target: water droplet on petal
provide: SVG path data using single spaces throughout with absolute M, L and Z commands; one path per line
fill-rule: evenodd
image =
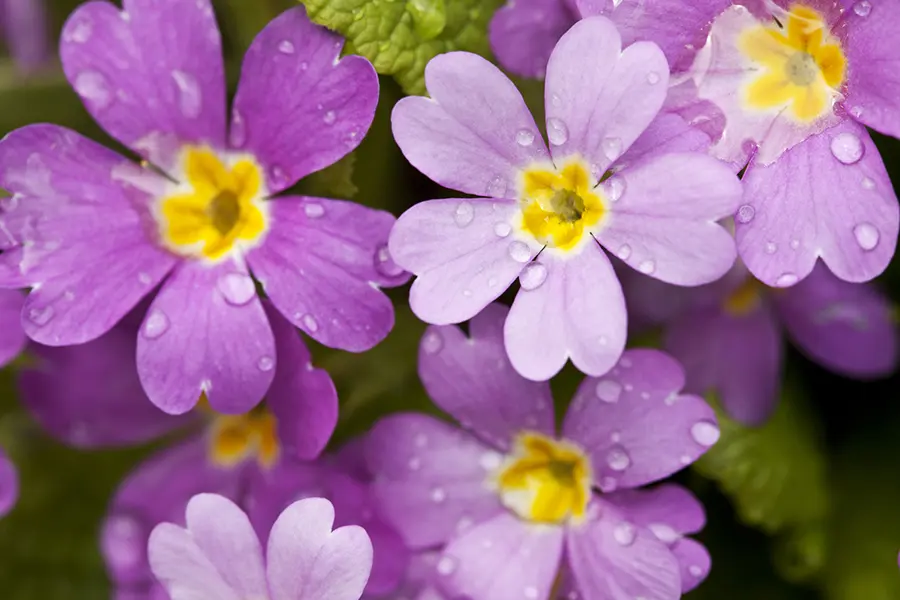
M 870 190 L 874 189 L 875 187 L 875 181 L 868 177 L 864 177 L 862 181 L 862 185 L 863 189 Z
M 310 314 L 305 314 L 307 315 L 302 316 L 301 321 L 304 328 L 309 332 L 313 333 L 317 331 L 319 327 L 317 320 Z
M 179 90 L 179 106 L 181 111 L 184 116 L 190 119 L 194 119 L 198 117 L 202 110 L 202 93 L 199 84 L 194 76 L 183 71 L 177 70 L 173 70 L 171 75 Z
M 427 332 L 422 341 L 422 349 L 428 354 L 435 354 L 441 350 L 443 346 L 443 339 L 440 333 L 433 330 L 428 332 Z
M 517 262 L 522 263 L 528 262 L 531 258 L 531 252 L 527 245 L 520 241 L 513 241 L 508 248 L 508 253 L 511 258 Z
M 532 145 L 534 141 L 535 137 L 534 133 L 529 129 L 522 129 L 517 132 L 516 136 L 516 140 L 517 144 L 523 147 L 528 147 Z
M 854 164 L 860 161 L 864 153 L 864 145 L 858 136 L 851 132 L 842 132 L 832 138 L 830 146 L 832 155 L 840 162 L 846 165 Z
M 438 562 L 437 567 L 436 567 L 439 574 L 446 576 L 451 575 L 456 569 L 457 565 L 457 561 L 455 558 L 448 556 L 443 556 Z
M 604 155 L 612 162 L 617 159 L 622 155 L 623 143 L 621 139 L 617 137 L 609 137 L 602 140 L 601 144 Z
M 880 234 L 878 229 L 870 223 L 865 222 L 859 224 L 854 227 L 853 232 L 855 238 L 858 244 L 863 250 L 868 251 L 874 250 L 880 242 Z
M 627 260 L 631 255 L 632 251 L 631 247 L 627 244 L 623 244 L 618 250 L 616 254 L 619 259 L 623 260 Z
M 43 327 L 51 321 L 55 315 L 53 307 L 49 305 L 43 308 L 34 307 L 30 309 L 27 314 L 29 321 L 40 327 Z
M 852 117 L 856 119 L 860 119 L 862 117 L 863 113 L 864 112 L 862 107 L 860 106 L 853 106 L 849 111 Z
M 861 17 L 867 17 L 871 13 L 872 7 L 870 0 L 862 0 L 853 4 L 853 12 L 857 15 Z
M 556 107 L 562 106 L 561 105 L 561 99 L 559 95 L 555 94 L 554 93 L 551 97 L 551 104 Z
M 629 467 L 631 463 L 631 460 L 629 456 L 623 448 L 616 446 L 611 449 L 607 454 L 606 460 L 609 467 L 610 468 L 615 471 L 623 471 Z
M 78 43 L 86 43 L 90 38 L 93 31 L 91 22 L 87 18 L 83 18 L 65 29 L 65 40 Z
M 794 239 L 790 241 L 790 245 L 791 249 L 796 250 L 800 247 L 800 242 L 798 239 Z
M 507 187 L 506 180 L 500 176 L 496 176 L 489 181 L 486 190 L 486 196 L 493 198 L 505 198 L 507 191 Z
M 775 283 L 775 287 L 788 287 L 796 284 L 798 280 L 798 276 L 793 273 L 787 272 L 782 274 L 776 279 Z
M 617 381 L 605 379 L 597 382 L 595 389 L 595 393 L 600 400 L 607 403 L 616 403 L 620 398 L 622 390 L 622 386 Z
M 640 272 L 648 275 L 653 273 L 656 267 L 655 262 L 651 259 L 649 259 L 644 261 L 639 264 L 638 269 Z
M 387 244 L 381 244 L 375 252 L 375 268 L 380 274 L 386 277 L 391 278 L 400 276 L 404 271 L 401 267 L 394 262 L 390 254 Z
M 480 466 L 486 471 L 492 471 L 500 467 L 502 463 L 502 459 L 501 455 L 495 452 L 486 452 L 481 457 L 479 461 Z
M 612 202 L 617 202 L 624 194 L 626 187 L 624 178 L 617 176 L 612 176 L 606 183 L 606 190 L 608 199 Z
M 154 309 L 147 318 L 144 324 L 142 331 L 144 336 L 149 339 L 155 339 L 159 337 L 167 331 L 169 327 L 169 320 L 165 313 L 158 309 Z
M 648 525 L 648 529 L 661 541 L 666 544 L 672 544 L 679 540 L 682 536 L 669 525 L 661 523 L 652 523 Z
M 777 245 L 773 242 L 770 241 L 765 244 L 764 250 L 766 254 L 774 254 L 777 250 Z
M 77 93 L 91 105 L 96 109 L 102 110 L 108 106 L 112 99 L 112 94 L 110 91 L 108 82 L 103 74 L 95 71 L 83 71 L 75 77 L 74 87 Z
M 325 208 L 321 204 L 313 202 L 309 202 L 304 205 L 304 212 L 307 217 L 312 218 L 318 218 L 322 217 L 325 213 Z
M 510 234 L 512 229 L 510 224 L 505 222 L 497 222 L 494 227 L 494 231 L 497 236 L 501 238 L 505 238 Z
M 550 118 L 547 122 L 547 126 L 548 138 L 551 144 L 557 146 L 565 144 L 568 140 L 569 133 L 566 124 L 561 120 L 557 118 Z
M 279 52 L 286 55 L 291 55 L 295 53 L 295 45 L 289 40 L 284 40 L 279 43 L 278 48 Z
M 229 134 L 229 141 L 232 148 L 238 149 L 244 146 L 247 137 L 246 126 L 243 116 L 236 108 L 232 110 L 232 119 Z
M 651 85 L 657 84 L 660 80 L 660 75 L 656 72 L 652 71 L 647 74 L 647 82 Z
M 738 222 L 745 224 L 751 222 L 755 216 L 755 208 L 750 205 L 746 204 L 741 206 L 738 210 L 737 217 Z
M 252 279 L 249 275 L 242 273 L 228 273 L 219 278 L 217 285 L 218 289 L 226 301 L 230 304 L 237 306 L 241 306 L 246 304 L 256 297 L 256 290 L 255 285 Z
M 717 442 L 720 436 L 720 431 L 717 425 L 709 421 L 702 420 L 694 424 L 690 430 L 692 438 L 699 444 L 707 447 L 711 446 Z
M 323 120 L 325 124 L 330 125 L 334 124 L 336 120 L 336 115 L 335 111 L 329 110 L 324 115 Z
M 545 282 L 548 274 L 548 270 L 543 264 L 536 262 L 530 262 L 522 271 L 519 277 L 520 285 L 523 290 L 530 291 L 537 289 Z
M 421 460 L 417 457 L 412 457 L 408 462 L 408 468 L 412 471 L 416 471 L 420 469 L 421 465 Z
M 537 600 L 539 597 L 539 592 L 537 588 L 533 586 L 527 586 L 524 590 L 524 597 L 528 600 Z
M 268 372 L 272 370 L 274 366 L 274 359 L 269 356 L 264 356 L 259 359 L 257 365 L 259 370 L 263 372 Z
M 599 481 L 599 486 L 602 492 L 607 493 L 614 492 L 618 488 L 618 484 L 615 478 L 611 477 L 604 477 Z
M 474 207 L 470 202 L 464 201 L 457 206 L 454 215 L 454 220 L 457 226 L 462 227 L 468 226 L 474 219 Z
M 699 577 L 703 575 L 703 569 L 699 566 L 695 565 L 691 565 L 688 569 L 689 573 L 693 576 L 695 577 Z
M 138 279 L 141 284 L 146 285 L 150 284 L 152 281 L 150 274 L 149 274 L 145 272 L 140 272 L 138 275 Z
M 435 487 L 431 492 L 431 498 L 433 502 L 438 503 L 442 503 L 446 498 L 446 493 L 444 489 L 440 487 Z
M 616 542 L 623 546 L 630 546 L 635 542 L 636 536 L 636 531 L 634 526 L 626 522 L 621 522 L 614 527 L 613 532 L 613 536 Z

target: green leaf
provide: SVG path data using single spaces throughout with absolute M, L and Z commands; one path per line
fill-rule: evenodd
M 300 0 L 307 8 L 310 18 L 315 22 L 339 33 L 347 39 L 345 53 L 362 55 L 370 60 L 378 72 L 395 77 L 407 94 L 424 94 L 424 68 L 429 60 L 440 53 L 459 50 L 473 52 L 486 56 L 490 54 L 487 29 L 491 16 L 504 0 L 375 0 Z
M 336 163 L 303 179 L 299 184 L 298 188 L 302 194 L 306 195 L 330 198 L 351 199 L 357 194 L 358 189 L 353 180 L 354 169 L 356 162 L 356 153 L 351 153 Z
M 757 428 L 743 426 L 727 417 L 714 397 L 709 400 L 717 410 L 721 432 L 720 440 L 695 465 L 696 471 L 717 482 L 719 486 L 731 499 L 741 520 L 770 534 L 779 533 L 794 527 L 822 521 L 829 512 L 829 496 L 826 479 L 824 451 L 815 419 L 804 400 L 796 391 L 786 387 L 776 412 L 765 425 Z

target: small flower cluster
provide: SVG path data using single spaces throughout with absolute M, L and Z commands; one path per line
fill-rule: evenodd
M 125 0 L 123 10 L 103 0 L 80 5 L 64 26 L 59 50 L 64 73 L 96 122 L 131 154 L 123 155 L 59 125 L 35 124 L 16 130 L 0 142 L 0 257 L 0 365 L 27 351 L 31 361 L 17 376 L 22 400 L 47 432 L 77 448 L 101 448 L 170 440 L 123 481 L 110 504 L 99 541 L 118 598 L 323 600 L 390 598 L 497 600 L 675 600 L 702 583 L 712 567 L 705 545 L 691 538 L 706 524 L 703 506 L 686 488 L 663 480 L 690 465 L 720 439 L 717 416 L 703 396 L 714 390 L 729 416 L 750 426 L 766 422 L 779 396 L 784 332 L 807 356 L 836 372 L 865 379 L 892 373 L 898 356 L 889 303 L 870 282 L 886 268 L 895 251 L 900 214 L 890 180 L 866 127 L 900 138 L 900 48 L 892 38 L 900 5 L 830 0 L 512 0 L 491 21 L 491 42 L 502 66 L 521 76 L 544 78 L 545 127 L 538 126 L 516 86 L 497 66 L 475 54 L 454 51 L 434 57 L 424 70 L 428 96 L 400 99 L 391 115 L 393 137 L 409 164 L 457 197 L 420 201 L 399 217 L 347 201 L 300 195 L 293 185 L 356 150 L 373 122 L 380 89 L 375 69 L 366 59 L 342 53 L 344 41 L 292 7 L 266 26 L 249 47 L 234 99 L 227 98 L 220 34 L 210 0 Z M 339 419 L 338 393 L 329 373 L 315 366 L 299 330 L 325 347 L 361 353 L 380 343 L 395 325 L 393 303 L 383 290 L 411 280 L 409 306 L 429 326 L 419 344 L 418 373 L 433 402 L 451 421 L 409 411 L 381 418 L 366 434 L 336 449 L 327 447 Z M 549 381 L 570 361 L 585 376 L 559 424 Z M 12 508 L 19 487 L 14 469 L 0 453 L 0 514 Z M 625 349 L 630 333 L 662 325 L 664 349 Z

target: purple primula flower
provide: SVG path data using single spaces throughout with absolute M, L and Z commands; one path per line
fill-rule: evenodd
M 246 514 L 229 499 L 213 494 L 199 494 L 191 499 L 186 508 L 186 528 L 167 523 L 159 524 L 150 535 L 148 553 L 153 572 L 167 590 L 172 600 L 358 600 L 361 596 L 372 566 L 372 545 L 364 528 L 350 525 L 332 530 L 335 515 L 333 505 L 324 498 L 309 498 L 297 501 L 284 510 L 272 526 L 264 555 L 261 543 Z
M 21 311 L 26 297 L 20 292 L 13 290 L 0 290 L 0 368 L 6 365 L 16 357 L 24 347 L 27 339 L 21 325 Z
M 18 474 L 15 466 L 5 453 L 0 447 L 0 517 L 6 516 L 10 512 L 17 502 L 19 494 L 19 485 Z
M 246 56 L 226 142 L 226 99 L 219 33 L 209 0 L 125 0 L 123 12 L 106 2 L 91 2 L 76 9 L 64 28 L 61 51 L 65 72 L 93 116 L 112 135 L 147 159 L 140 166 L 73 132 L 51 125 L 34 125 L 12 132 L 0 144 L 3 187 L 15 192 L 0 221 L 15 238 L 0 258 L 0 285 L 33 287 L 24 307 L 24 326 L 31 339 L 54 346 L 84 343 L 98 337 L 159 286 L 136 343 L 139 378 L 153 403 L 173 415 L 190 411 L 203 391 L 216 411 L 240 413 L 254 406 L 272 385 L 277 359 L 272 328 L 257 294 L 251 272 L 279 312 L 322 344 L 361 352 L 379 342 L 393 326 L 393 305 L 377 287 L 402 283 L 406 276 L 388 261 L 385 245 L 393 216 L 344 201 L 294 196 L 275 196 L 306 175 L 334 163 L 356 147 L 372 121 L 378 96 L 377 75 L 369 62 L 357 56 L 340 57 L 343 40 L 310 22 L 301 6 L 285 12 L 258 34 Z
M 592 375 L 602 375 L 614 365 L 624 349 L 627 317 L 620 286 L 602 246 L 638 270 L 670 283 L 692 286 L 716 280 L 730 268 L 735 258 L 734 239 L 715 221 L 735 211 L 741 195 L 740 182 L 726 166 L 694 148 L 708 144 L 707 136 L 688 127 L 679 115 L 658 114 L 666 97 L 668 70 L 663 54 L 653 43 L 637 42 L 623 51 L 616 27 L 604 17 L 584 18 L 560 39 L 549 61 L 545 94 L 550 152 L 516 87 L 495 67 L 476 55 L 459 52 L 441 55 L 429 62 L 424 76 L 431 98 L 411 97 L 399 101 L 392 114 L 394 137 L 409 161 L 438 184 L 481 197 L 425 201 L 400 216 L 390 236 L 390 252 L 397 264 L 418 276 L 409 293 L 414 314 L 432 324 L 459 323 L 474 316 L 519 278 L 521 286 L 505 327 L 506 345 L 515 369 L 527 378 L 544 381 L 559 371 L 569 357 L 580 370 Z
M 674 599 L 697 585 L 709 572 L 709 556 L 701 544 L 682 536 L 699 531 L 705 523 L 701 504 L 677 484 L 638 490 L 689 465 L 717 441 L 719 434 L 713 410 L 698 396 L 680 394 L 685 375 L 675 360 L 655 350 L 629 350 L 606 378 L 587 378 L 577 392 L 558 436 L 549 384 L 525 379 L 516 373 L 505 354 L 502 329 L 507 309 L 494 303 L 471 321 L 469 338 L 456 326 L 430 327 L 420 343 L 419 366 L 422 381 L 436 404 L 459 421 L 462 429 L 425 415 L 408 413 L 386 417 L 374 426 L 367 440 L 366 457 L 374 477 L 373 492 L 385 517 L 397 527 L 412 550 L 443 549 L 436 567 L 439 586 L 448 598 L 466 597 L 475 600 L 509 600 L 556 597 L 555 592 L 567 586 L 581 598 L 612 600 L 619 598 Z
M 690 2 L 678 0 L 510 0 L 493 17 L 490 27 L 491 45 L 501 64 L 514 73 L 527 77 L 543 77 L 553 48 L 562 35 L 579 19 L 597 15 L 605 15 L 613 21 L 619 30 L 624 44 L 629 45 L 637 41 L 652 41 L 661 47 L 674 73 L 690 66 L 692 58 L 705 41 L 712 20 L 730 4 L 732 0 L 697 0 Z
M 738 263 L 726 277 L 711 285 L 689 290 L 679 290 L 637 275 L 624 281 L 631 314 L 647 313 L 646 323 L 656 322 L 664 326 L 664 348 L 683 364 L 687 375 L 686 389 L 697 394 L 716 393 L 729 415 L 747 425 L 760 425 L 771 415 L 779 397 L 783 357 L 783 339 L 785 335 L 808 357 L 828 369 L 845 376 L 866 379 L 888 376 L 897 365 L 897 334 L 892 320 L 890 301 L 870 285 L 848 283 L 837 278 L 821 264 L 802 283 L 784 290 L 767 288 Z
M 0 27 L 3 33 L 3 38 L 16 65 L 24 72 L 30 72 L 47 65 L 52 57 L 52 47 L 48 37 L 49 22 L 44 0 L 0 0 Z
M 895 251 L 900 212 L 887 172 L 865 126 L 900 137 L 900 46 L 893 40 L 900 23 L 900 15 L 893 3 L 862 1 L 844 4 L 835 0 L 761 0 L 729 8 L 714 22 L 706 48 L 697 56 L 693 74 L 700 99 L 715 102 L 726 115 L 726 127 L 712 154 L 741 168 L 750 160 L 744 179 L 744 203 L 736 214 L 736 237 L 740 255 L 752 273 L 769 286 L 791 287 L 810 273 L 819 256 L 840 279 L 855 282 L 871 280 L 886 268 Z

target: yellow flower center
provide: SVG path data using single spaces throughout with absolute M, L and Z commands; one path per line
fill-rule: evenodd
M 571 518 L 577 520 L 584 516 L 590 498 L 592 481 L 589 460 L 579 448 L 566 442 L 555 440 L 534 432 L 526 432 L 517 437 L 515 451 L 509 458 L 509 462 L 499 473 L 497 480 L 501 500 L 505 506 L 526 520 L 543 523 L 560 523 Z
M 167 248 L 180 255 L 216 261 L 224 257 L 235 247 L 249 248 L 260 243 L 267 228 L 268 220 L 263 201 L 264 189 L 262 169 L 251 157 L 244 155 L 222 159 L 208 147 L 187 146 L 183 152 L 181 161 L 184 181 L 160 201 L 157 207 L 157 218 L 160 238 Z
M 591 227 L 599 223 L 607 209 L 598 190 L 592 186 L 590 172 L 585 163 L 579 159 L 570 159 L 561 169 L 538 167 L 525 170 L 521 180 L 522 229 L 529 233 L 540 243 L 561 250 L 571 250 L 580 244 Z
M 247 460 L 256 459 L 261 467 L 271 467 L 280 455 L 280 445 L 277 433 L 277 423 L 273 415 L 266 408 L 258 407 L 243 415 L 226 415 L 214 413 L 205 402 L 205 398 L 201 398 L 200 410 L 213 415 L 210 431 L 209 444 L 209 455 L 213 463 L 221 467 L 233 467 Z
M 844 81 L 846 66 L 846 59 L 839 40 L 830 34 L 823 16 L 818 12 L 801 4 L 796 4 L 787 12 L 785 26 L 772 25 L 755 27 L 744 32 L 737 42 L 741 52 L 760 67 L 758 75 L 746 85 L 743 91 L 745 103 L 752 108 L 765 110 L 787 108 L 786 113 L 797 121 L 807 123 L 822 117 L 830 111 Z
M 735 316 L 744 316 L 750 313 L 758 307 L 762 300 L 762 296 L 763 286 L 753 277 L 748 275 L 741 285 L 728 296 L 725 301 L 723 307 L 726 313 Z

